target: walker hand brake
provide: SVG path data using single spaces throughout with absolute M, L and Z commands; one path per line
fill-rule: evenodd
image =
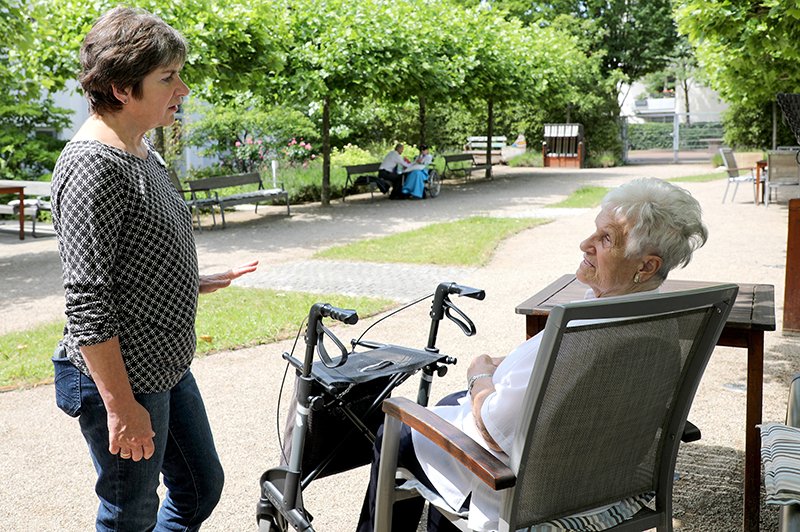
M 456 324 L 467 337 L 476 334 L 476 329 L 474 324 L 466 314 L 448 300 L 444 301 L 445 312 L 445 316 Z M 452 312 L 456 313 L 458 317 L 454 316 Z

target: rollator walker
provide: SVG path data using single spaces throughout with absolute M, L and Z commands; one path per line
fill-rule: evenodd
M 445 316 L 455 323 L 469 337 L 476 333 L 475 326 L 468 316 L 452 303 L 449 296 L 454 295 L 480 300 L 485 298 L 485 291 L 447 282 L 439 284 L 434 292 L 430 315 L 431 319 L 427 345 L 422 350 L 396 345 L 379 343 L 360 339 L 352 339 L 349 351 L 322 321 L 326 318 L 352 325 L 358 322 L 357 312 L 319 303 L 311 307 L 305 332 L 305 355 L 302 361 L 287 353 L 282 355 L 296 371 L 295 402 L 291 405 L 289 422 L 291 435 L 283 440 L 291 442 L 284 464 L 266 471 L 260 479 L 261 494 L 256 513 L 259 532 L 285 532 L 289 530 L 313 532 L 312 517 L 304 507 L 302 495 L 304 489 L 315 479 L 349 470 L 370 463 L 377 430 L 383 421 L 380 405 L 396 387 L 421 370 L 417 402 L 427 407 L 433 375 L 445 376 L 448 365 L 457 363 L 455 358 L 442 354 L 436 346 L 439 324 Z M 323 341 L 327 338 L 338 350 L 340 355 L 332 359 Z

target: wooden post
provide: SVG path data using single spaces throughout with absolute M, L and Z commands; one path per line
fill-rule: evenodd
M 789 203 L 789 211 L 785 279 L 783 326 L 783 331 L 800 333 L 800 199 L 791 199 Z

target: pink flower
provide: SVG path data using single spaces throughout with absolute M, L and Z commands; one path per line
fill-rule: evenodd
M 309 157 L 312 159 L 315 159 L 316 156 L 313 154 Z
M 248 137 L 245 142 L 247 143 L 245 144 L 253 144 L 253 139 Z
M 241 142 L 237 140 L 236 142 L 235 140 L 235 145 L 236 147 L 240 147 L 241 146 Z
M 263 142 L 261 139 L 259 139 L 255 142 L 260 145 L 264 143 Z
M 311 150 L 312 148 L 313 147 L 309 144 L 305 144 L 304 147 L 307 150 Z

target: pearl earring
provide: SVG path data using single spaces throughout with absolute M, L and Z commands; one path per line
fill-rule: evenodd
M 640 281 L 640 274 L 641 273 L 637 272 L 634 277 L 633 280 L 634 284 L 638 284 Z

